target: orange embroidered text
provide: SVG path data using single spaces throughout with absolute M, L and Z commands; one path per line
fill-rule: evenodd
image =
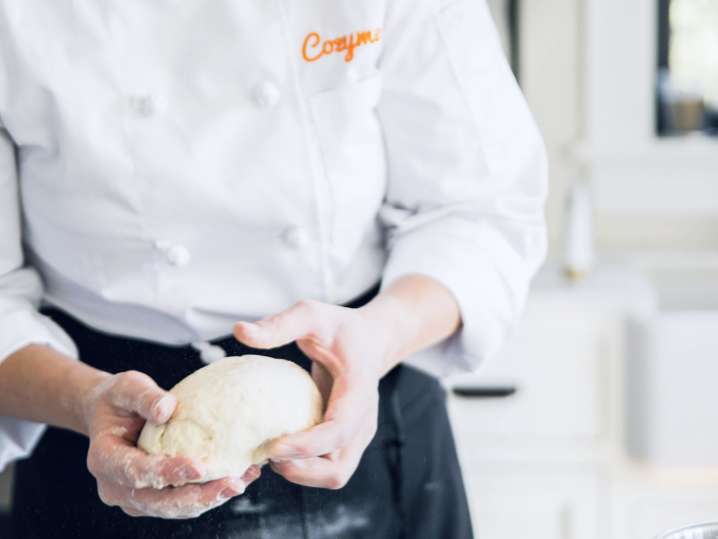
M 336 53 L 344 53 L 344 58 L 345 62 L 351 62 L 354 58 L 356 48 L 362 46 L 376 43 L 381 40 L 381 29 L 362 31 L 335 38 L 327 39 L 323 39 L 319 33 L 313 32 L 307 35 L 303 43 L 303 47 L 302 51 L 303 57 L 307 62 L 315 62 L 323 57 Z

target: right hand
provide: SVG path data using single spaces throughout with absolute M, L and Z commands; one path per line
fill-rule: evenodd
M 247 486 L 259 476 L 261 469 L 252 465 L 241 478 L 225 478 L 201 484 L 187 484 L 202 479 L 204 472 L 201 463 L 188 458 L 149 455 L 136 447 L 136 441 L 146 420 L 162 425 L 170 419 L 177 405 L 175 397 L 162 389 L 147 375 L 134 371 L 105 376 L 82 400 L 82 412 L 90 442 L 87 458 L 88 469 L 97 480 L 99 497 L 106 505 L 119 507 L 130 516 L 147 516 L 168 519 L 194 518 L 221 505 L 231 498 L 243 493 Z

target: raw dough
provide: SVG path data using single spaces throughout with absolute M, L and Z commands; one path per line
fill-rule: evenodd
M 208 469 L 201 482 L 229 476 L 241 476 L 251 464 L 264 464 L 267 460 L 265 448 L 267 442 L 282 435 L 307 429 L 321 421 L 323 410 L 322 398 L 313 380 L 305 370 L 290 361 L 254 355 L 222 359 L 193 373 L 175 386 L 170 392 L 178 399 L 178 406 L 171 420 L 166 425 L 146 424 L 138 440 L 138 446 L 149 453 L 198 458 Z

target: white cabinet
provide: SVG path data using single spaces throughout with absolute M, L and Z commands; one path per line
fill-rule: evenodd
M 542 538 L 561 539 L 604 539 L 599 533 L 599 525 L 597 509 L 597 481 L 592 471 L 563 469 L 549 467 L 540 471 L 534 466 L 509 466 L 499 463 L 494 463 L 470 479 L 472 486 L 470 493 L 470 502 L 478 539 Z
M 524 537 L 535 539 L 606 539 L 600 532 L 601 476 L 607 456 L 619 436 L 611 395 L 620 391 L 609 383 L 617 361 L 621 335 L 614 317 L 602 309 L 587 310 L 584 303 L 546 297 L 534 297 L 521 324 L 502 356 L 477 375 L 461 377 L 451 381 L 451 388 L 473 389 L 474 397 L 451 396 L 449 407 L 466 480 L 475 527 L 479 539 L 502 539 Z M 515 393 L 498 398 L 482 396 L 482 390 L 512 389 Z
M 481 444 L 502 444 L 527 440 L 587 443 L 593 442 L 606 434 L 607 419 L 606 378 L 608 370 L 606 356 L 611 336 L 600 315 L 579 312 L 571 306 L 558 305 L 548 306 L 544 304 L 530 304 L 523 323 L 517 330 L 502 356 L 483 369 L 479 376 L 462 377 L 453 381 L 454 386 L 505 387 L 515 389 L 516 393 L 506 398 L 455 398 L 451 404 L 456 429 L 461 433 L 481 439 Z
M 650 314 L 655 307 L 653 292 L 639 276 L 622 270 L 602 270 L 581 285 L 567 286 L 558 280 L 538 282 L 524 318 L 501 357 L 477 374 L 449 380 L 449 388 L 460 388 L 474 397 L 450 396 L 449 406 L 478 539 L 652 539 L 658 534 L 672 528 L 718 518 L 718 471 L 678 472 L 668 473 L 631 461 L 626 447 L 627 409 L 625 368 L 627 363 L 626 319 Z

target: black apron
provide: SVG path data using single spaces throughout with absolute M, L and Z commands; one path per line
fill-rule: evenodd
M 445 392 L 436 380 L 410 367 L 398 366 L 380 382 L 380 406 L 378 430 L 349 483 L 339 491 L 303 487 L 290 483 L 264 466 L 261 477 L 248 488 L 246 493 L 193 520 L 175 520 L 127 517 L 119 508 L 106 507 L 98 498 L 95 480 L 86 468 L 87 437 L 50 426 L 29 458 L 16 464 L 12 516 L 15 539 L 79 538 L 120 539 L 356 539 L 470 539 L 472 531 L 462 479 L 445 405 Z M 55 307 L 42 310 L 74 339 L 83 362 L 112 373 L 136 369 L 146 373 L 166 389 L 204 365 L 192 347 L 172 347 L 107 334 L 93 330 Z M 256 351 L 230 338 L 213 341 L 233 357 L 256 352 L 290 360 L 308 369 L 310 362 L 294 344 L 270 351 Z M 376 289 L 348 305 L 353 308 L 364 304 L 376 293 Z

